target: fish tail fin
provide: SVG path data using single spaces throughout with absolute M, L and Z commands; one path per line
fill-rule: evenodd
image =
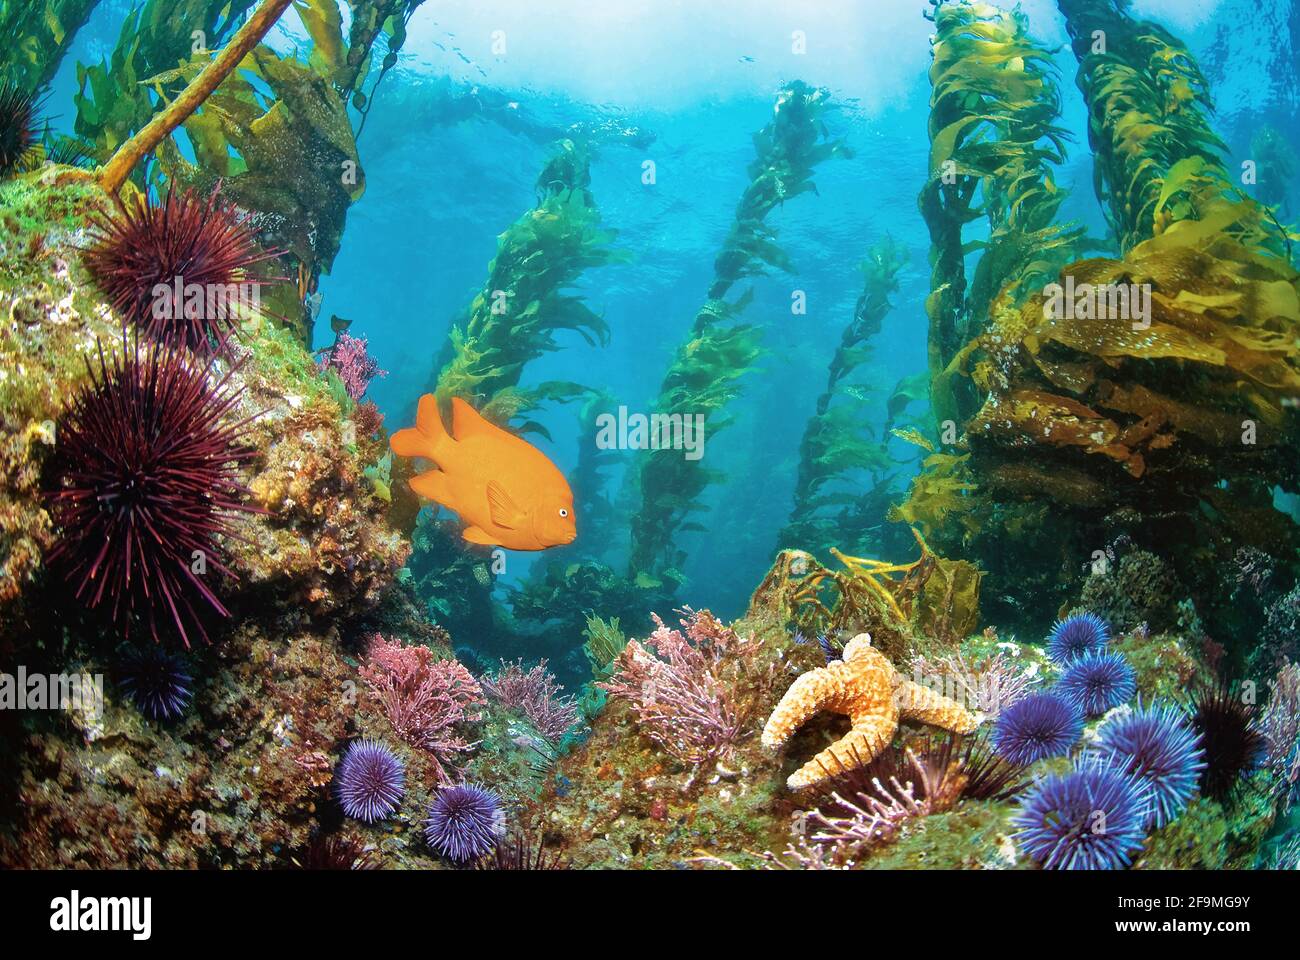
M 449 438 L 440 416 L 436 397 L 431 394 L 425 394 L 420 398 L 415 427 L 402 429 L 393 434 L 390 440 L 390 446 L 395 454 L 405 457 L 420 457 L 439 462 L 439 451 Z

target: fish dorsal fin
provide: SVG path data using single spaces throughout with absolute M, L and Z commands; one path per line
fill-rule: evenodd
M 522 525 L 524 515 L 522 509 L 497 481 L 493 480 L 487 484 L 487 497 L 491 522 L 502 529 L 514 529 Z
M 502 429 L 487 420 L 466 401 L 458 397 L 452 397 L 452 408 L 453 437 L 458 441 L 477 436 L 499 436 L 506 433 Z

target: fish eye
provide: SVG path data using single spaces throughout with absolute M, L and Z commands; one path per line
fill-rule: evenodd
M 560 508 L 559 513 L 560 518 L 566 518 L 569 516 L 569 512 L 567 508 Z

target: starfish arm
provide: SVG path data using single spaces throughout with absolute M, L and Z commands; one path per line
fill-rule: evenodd
M 897 724 L 893 717 L 886 715 L 872 715 L 860 719 L 846 735 L 822 751 L 788 778 L 787 786 L 794 791 L 812 785 L 836 775 L 866 765 L 892 740 Z
M 765 747 L 774 748 L 786 742 L 799 727 L 820 710 L 842 690 L 842 683 L 828 668 L 818 668 L 803 674 L 791 685 L 769 718 L 762 733 L 761 742 Z
M 918 721 L 962 734 L 970 733 L 977 725 L 977 719 L 957 702 L 923 685 L 903 678 L 894 692 L 902 719 Z

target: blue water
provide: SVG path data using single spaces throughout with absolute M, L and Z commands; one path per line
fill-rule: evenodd
M 793 78 L 830 89 L 837 107 L 826 123 L 856 154 L 827 161 L 816 171 L 817 194 L 800 197 L 768 219 L 799 272 L 757 279 L 745 321 L 763 328 L 767 355 L 733 407 L 736 424 L 707 440 L 705 465 L 729 478 L 706 492 L 708 532 L 679 538 L 689 555 L 685 599 L 734 617 L 770 563 L 776 535 L 789 516 L 801 434 L 824 383 L 828 361 L 862 287 L 856 263 L 886 231 L 904 246 L 907 259 L 868 374 L 879 392 L 863 420 L 879 425 L 888 393 L 898 378 L 924 369 L 929 240 L 915 201 L 925 166 L 930 26 L 919 0 L 694 2 L 618 0 L 597 7 L 588 0 L 427 2 L 415 13 L 398 68 L 384 81 L 358 144 L 368 189 L 350 211 L 340 253 L 326 278 L 315 345 L 330 342 L 329 315 L 346 316 L 390 375 L 370 387 L 391 428 L 406 424 L 451 325 L 482 285 L 500 233 L 535 202 L 534 182 L 554 138 L 576 123 L 634 127 L 653 135 L 650 144 L 606 139 L 593 153 L 591 188 L 604 219 L 631 260 L 587 272 L 577 289 L 613 328 L 608 347 L 590 347 L 576 335 L 525 370 L 524 385 L 560 378 L 606 389 L 633 411 L 650 411 L 666 368 L 702 303 L 753 154 L 751 135 L 771 117 L 774 91 Z M 1277 64 L 1295 56 L 1283 33 L 1287 0 L 1145 0 L 1132 8 L 1174 29 L 1206 69 L 1219 102 L 1220 131 L 1238 156 L 1260 120 L 1294 124 L 1296 91 Z M 1065 125 L 1076 134 L 1073 151 L 1058 180 L 1070 193 L 1060 217 L 1078 219 L 1100 237 L 1105 228 L 1092 188 L 1082 101 L 1073 83 L 1075 64 L 1053 1 L 1022 2 L 1034 35 L 1059 49 Z M 79 36 L 54 85 L 53 102 L 71 103 L 76 63 L 110 56 L 127 3 L 105 2 Z M 566 472 L 577 463 L 576 409 L 555 405 L 538 416 L 555 439 L 539 444 Z M 274 34 L 273 44 L 285 50 L 305 37 L 291 12 Z M 513 555 L 504 580 L 517 584 L 536 557 Z M 437 111 L 447 89 L 465 109 L 454 122 Z M 791 315 L 791 293 L 806 291 L 807 315 Z M 808 36 L 807 54 L 790 50 L 794 29 Z M 646 158 L 658 167 L 654 186 L 641 183 Z M 492 53 L 493 31 L 504 31 L 507 54 Z M 70 131 L 71 114 L 55 122 Z

